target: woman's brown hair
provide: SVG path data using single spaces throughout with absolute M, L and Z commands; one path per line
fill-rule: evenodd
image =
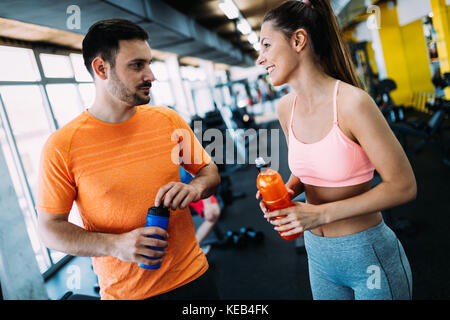
M 271 21 L 274 28 L 281 31 L 289 40 L 297 29 L 305 29 L 311 42 L 314 53 L 325 73 L 332 77 L 361 88 L 361 85 L 358 77 L 347 46 L 344 41 L 335 16 L 330 4 L 328 0 L 310 0 L 305 2 L 299 1 L 288 1 L 276 8 L 268 12 L 264 17 L 263 22 Z

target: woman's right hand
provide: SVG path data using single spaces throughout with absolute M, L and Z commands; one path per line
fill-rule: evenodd
M 269 211 L 268 210 L 267 208 L 266 208 L 263 200 L 261 200 L 259 204 L 260 208 L 264 214 Z M 286 187 L 291 199 L 295 198 L 294 197 L 294 191 L 288 187 L 286 185 Z M 260 190 L 257 190 L 256 194 L 256 198 L 258 201 L 261 197 L 261 195 L 259 191 Z M 266 220 L 269 221 L 269 219 Z

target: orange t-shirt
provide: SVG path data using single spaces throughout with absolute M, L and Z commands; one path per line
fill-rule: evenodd
M 50 136 L 42 151 L 36 209 L 41 212 L 58 214 L 69 213 L 75 200 L 85 229 L 91 231 L 111 233 L 123 233 L 145 226 L 147 209 L 153 206 L 157 192 L 161 186 L 173 181 L 180 181 L 179 163 L 189 172 L 195 174 L 212 160 L 203 148 L 186 122 L 174 111 L 169 108 L 145 105 L 136 107 L 136 113 L 127 120 L 120 123 L 106 123 L 95 118 L 86 111 Z M 124 262 L 114 257 L 92 257 L 94 270 L 98 276 L 101 299 L 143 299 L 169 291 L 196 279 L 208 269 L 208 263 L 195 237 L 195 229 L 189 209 L 171 211 L 168 229 L 169 236 L 167 254 L 163 257 L 161 267 L 155 271 L 141 268 L 135 263 Z

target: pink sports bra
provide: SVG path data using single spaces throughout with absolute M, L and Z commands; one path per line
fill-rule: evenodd
M 375 168 L 371 163 L 363 149 L 357 144 L 346 136 L 338 126 L 337 115 L 337 97 L 339 80 L 337 80 L 334 92 L 334 117 L 332 129 L 329 132 L 323 139 L 317 142 L 308 144 L 300 141 L 296 138 L 292 128 L 294 111 L 296 103 L 297 97 L 295 97 L 290 120 L 289 133 L 288 164 L 292 174 L 298 177 L 302 183 L 316 186 L 331 187 L 341 187 L 355 185 L 372 180 Z

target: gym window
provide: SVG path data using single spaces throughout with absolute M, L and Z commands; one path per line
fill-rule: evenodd
M 13 46 L 0 44 L 0 105 L 3 125 L 0 131 L 0 143 L 20 206 L 23 213 L 28 233 L 41 272 L 46 280 L 66 262 L 72 258 L 64 253 L 48 249 L 40 242 L 37 232 L 37 213 L 35 209 L 35 202 L 40 156 L 43 145 L 50 134 L 67 123 L 82 112 L 93 101 L 95 94 L 95 89 L 92 78 L 85 68 L 81 54 L 70 50 L 35 46 L 25 42 L 14 42 Z M 81 226 L 81 220 L 75 203 L 69 217 L 69 221 Z

